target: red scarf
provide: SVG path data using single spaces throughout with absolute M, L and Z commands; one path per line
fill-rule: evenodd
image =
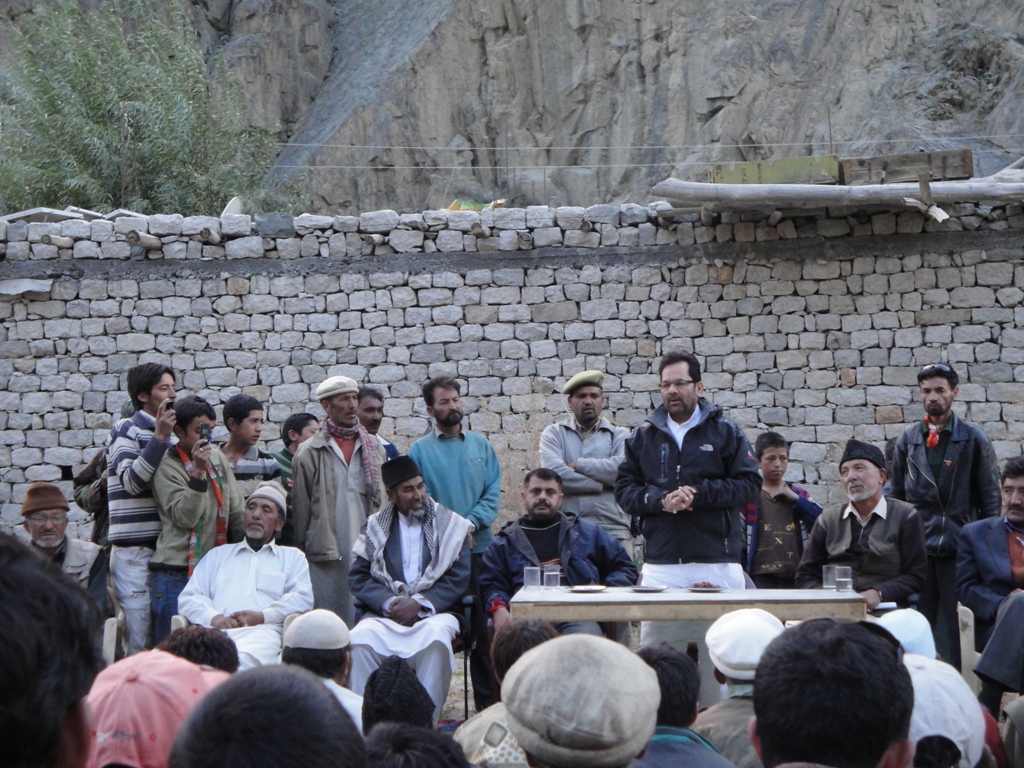
M 227 518 L 222 490 L 211 461 L 207 470 L 218 505 L 215 546 L 220 546 L 227 543 Z M 203 556 L 202 547 L 202 532 L 205 516 L 205 511 L 197 524 L 190 532 L 189 537 L 188 568 L 188 576 L 191 577 L 197 563 Z M 193 468 L 192 462 L 178 443 L 177 450 L 180 458 L 188 474 L 191 475 Z
M 939 434 L 942 428 L 930 422 L 928 415 L 926 414 L 923 420 L 925 425 L 928 429 L 929 433 L 926 439 L 926 445 L 930 448 L 934 448 L 938 446 L 939 442 Z
M 356 439 L 362 446 L 361 456 L 364 478 L 368 493 L 375 509 L 379 509 L 382 503 L 380 488 L 381 480 L 377 449 L 379 442 L 367 432 L 361 423 L 357 422 L 355 427 L 348 428 L 335 425 L 328 417 L 323 423 L 324 432 L 328 439 Z

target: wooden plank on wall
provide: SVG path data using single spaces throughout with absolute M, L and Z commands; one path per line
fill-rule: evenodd
M 709 172 L 709 182 L 714 183 L 749 184 L 784 183 L 836 184 L 839 180 L 838 157 L 831 155 L 785 158 L 774 160 L 716 164 Z
M 861 185 L 906 182 L 916 182 L 920 174 L 926 174 L 931 181 L 965 180 L 973 177 L 973 157 L 970 148 L 930 152 L 921 152 L 859 158 L 845 158 L 840 161 L 841 183 L 848 185 Z

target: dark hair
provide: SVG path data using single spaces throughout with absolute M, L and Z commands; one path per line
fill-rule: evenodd
M 701 381 L 701 371 L 699 362 L 695 356 L 691 353 L 683 351 L 674 351 L 666 353 L 661 359 L 658 371 L 660 376 L 666 367 L 681 362 L 688 364 L 690 379 L 695 382 Z
M 546 481 L 556 481 L 559 488 L 563 488 L 563 481 L 560 475 L 555 471 L 545 467 L 540 467 L 530 471 L 524 476 L 523 483 L 524 488 L 528 485 L 531 479 L 536 478 Z
M 949 365 L 941 363 L 927 365 L 918 372 L 917 377 L 918 383 L 928 379 L 941 377 L 945 379 L 951 389 L 957 387 L 959 382 L 959 377 L 955 370 Z
M 393 723 L 380 723 L 371 730 L 366 739 L 368 768 L 472 768 L 462 748 L 449 734 L 424 728 L 414 728 Z
M 233 674 L 238 670 L 240 663 L 236 645 L 230 638 L 221 631 L 198 625 L 191 625 L 174 630 L 156 648 L 198 664 L 212 667 Z
M 384 659 L 379 667 L 369 675 L 364 689 L 362 711 L 363 729 L 366 734 L 379 722 L 390 722 L 426 728 L 433 727 L 434 702 L 407 662 L 396 656 L 389 656 Z
M 198 702 L 178 732 L 168 763 L 169 768 L 264 768 L 365 768 L 366 762 L 362 738 L 352 720 L 321 680 L 304 670 L 288 665 L 275 665 L 244 670 L 220 684 Z
M 350 653 L 350 646 L 339 649 L 318 649 L 284 646 L 282 650 L 282 663 L 294 665 L 305 669 L 322 678 L 333 678 L 343 670 Z
M 688 727 L 696 717 L 696 709 L 700 691 L 701 680 L 697 665 L 687 654 L 665 643 L 657 645 L 641 647 L 637 655 L 656 672 L 661 694 L 661 699 L 657 714 L 657 726 Z
M 292 441 L 289 436 L 292 431 L 301 434 L 308 424 L 314 421 L 318 421 L 317 417 L 310 413 L 303 412 L 289 415 L 282 426 L 281 435 L 286 448 Z
M 238 394 L 233 396 L 227 400 L 223 407 L 223 421 L 225 426 L 230 430 L 229 420 L 234 420 L 237 425 L 246 419 L 252 411 L 258 411 L 263 412 L 264 408 L 263 404 L 253 396 L 242 394 Z
M 52 765 L 56 757 L 62 727 L 69 709 L 87 695 L 102 664 L 93 641 L 99 620 L 95 605 L 84 590 L 49 560 L 41 557 L 12 535 L 0 533 L 0 641 L 0 764 L 8 768 L 35 768 Z
M 957 768 L 961 758 L 961 752 L 954 742 L 947 737 L 938 735 L 924 736 L 917 741 L 913 764 L 917 768 Z
M 373 387 L 363 386 L 357 390 L 357 402 L 361 402 L 365 398 L 373 398 L 383 403 L 385 398 L 383 394 L 380 390 Z
M 907 738 L 913 703 L 913 687 L 898 644 L 887 632 L 875 631 L 864 624 L 826 619 L 811 619 L 785 631 L 767 647 L 756 669 L 753 699 L 756 723 L 765 768 L 792 762 L 811 762 L 841 768 L 874 768 L 890 746 Z
M 895 450 L 899 437 L 893 437 L 887 440 L 883 453 L 886 466 L 886 472 L 890 475 L 892 474 L 893 462 Z
M 1008 460 L 1004 465 L 1000 477 L 1001 483 L 1008 479 L 1015 479 L 1024 477 L 1024 456 L 1018 456 Z
M 461 387 L 456 379 L 448 376 L 438 376 L 427 381 L 422 387 L 422 393 L 425 403 L 428 407 L 433 407 L 435 400 L 435 392 L 437 389 L 454 390 L 461 395 Z
M 759 435 L 755 441 L 754 447 L 756 459 L 760 461 L 764 452 L 770 448 L 782 448 L 788 451 L 789 447 L 789 442 L 780 434 L 776 432 L 766 432 Z
M 175 405 L 176 426 L 185 431 L 193 420 L 201 416 L 205 416 L 216 421 L 216 414 L 213 408 L 205 399 L 195 395 L 177 399 Z
M 508 621 L 495 632 L 491 646 L 492 669 L 499 681 L 503 679 L 513 664 L 530 649 L 559 636 L 557 631 L 547 620 L 536 618 L 525 618 Z
M 127 389 L 132 405 L 136 411 L 142 410 L 143 404 L 138 398 L 140 394 L 148 394 L 160 381 L 164 375 L 169 374 L 175 379 L 175 371 L 169 366 L 157 363 L 146 363 L 134 367 L 129 370 L 127 376 Z

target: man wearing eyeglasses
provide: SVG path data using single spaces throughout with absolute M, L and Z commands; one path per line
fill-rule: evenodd
M 107 567 L 99 546 L 88 541 L 66 537 L 66 532 L 70 507 L 63 493 L 58 486 L 43 482 L 36 482 L 29 487 L 21 512 L 24 519 L 24 528 L 31 540 L 31 548 L 44 557 L 51 560 L 66 574 L 86 589 L 100 610 L 102 616 L 106 616 L 107 597 L 106 582 Z
M 625 512 L 640 516 L 646 541 L 642 583 L 686 587 L 705 582 L 722 587 L 742 589 L 745 585 L 741 564 L 743 523 L 739 510 L 759 496 L 761 480 L 751 446 L 739 426 L 725 417 L 722 410 L 703 397 L 704 390 L 698 358 L 687 352 L 670 352 L 663 357 L 659 366 L 662 403 L 626 443 L 624 459 L 615 484 L 616 499 Z M 682 628 L 674 624 L 644 622 L 641 631 L 641 641 L 683 641 Z
M 922 420 L 910 426 L 899 438 L 894 450 L 890 491 L 892 497 L 912 504 L 921 514 L 925 528 L 928 574 L 917 605 L 932 626 L 938 652 L 944 659 L 958 668 L 961 660 L 956 590 L 956 562 L 961 529 L 970 522 L 998 516 L 1000 512 L 1000 491 L 997 460 L 990 440 L 981 428 L 957 416 L 952 407 L 958 392 L 959 375 L 948 365 L 939 363 L 925 366 L 917 376 L 924 413 Z

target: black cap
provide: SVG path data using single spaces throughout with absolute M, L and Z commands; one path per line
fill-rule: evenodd
M 418 476 L 422 476 L 422 472 L 414 460 L 407 456 L 399 456 L 386 462 L 381 465 L 381 475 L 385 488 L 390 489 L 403 482 Z
M 885 458 L 882 450 L 875 446 L 855 439 L 850 439 L 847 443 L 839 465 L 840 467 L 848 461 L 856 459 L 862 459 L 871 462 L 883 470 L 886 470 Z

